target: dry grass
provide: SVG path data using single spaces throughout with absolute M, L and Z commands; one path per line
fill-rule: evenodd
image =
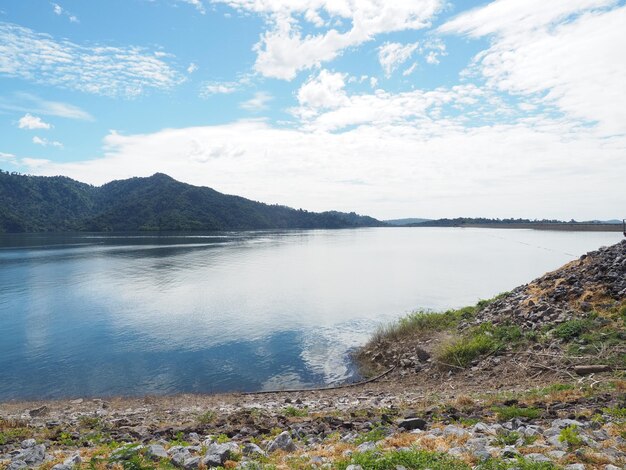
M 409 433 L 400 433 L 402 434 L 397 434 L 390 437 L 385 440 L 384 444 L 397 448 L 400 447 L 409 447 L 415 444 L 418 439 L 418 435 Z

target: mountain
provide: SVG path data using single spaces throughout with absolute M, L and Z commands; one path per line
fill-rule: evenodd
M 384 222 L 390 225 L 397 226 L 403 226 L 411 224 L 419 224 L 430 221 L 432 219 L 418 218 L 404 218 L 400 219 L 396 219 L 386 220 Z
M 138 177 L 111 182 L 99 187 L 91 186 L 62 176 L 52 177 L 29 176 L 0 171 L 0 232 L 103 231 L 159 231 L 275 229 L 306 228 L 347 228 L 381 226 L 385 224 L 373 218 L 334 211 L 319 213 L 293 209 L 285 206 L 264 204 L 236 196 L 226 195 L 206 187 L 198 187 L 177 181 L 165 174 L 157 173 L 149 177 Z

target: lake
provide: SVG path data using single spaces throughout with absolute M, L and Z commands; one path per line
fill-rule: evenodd
M 594 249 L 620 241 L 621 233 L 441 228 L 375 228 L 346 230 L 270 231 L 157 235 L 66 234 L 0 235 L 0 401 L 15 399 L 244 391 L 314 386 L 356 379 L 357 374 L 350 360 L 350 351 L 363 344 L 381 322 L 387 322 L 415 309 L 441 309 L 464 306 L 513 288 Z

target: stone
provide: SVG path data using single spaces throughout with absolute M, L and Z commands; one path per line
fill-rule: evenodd
M 40 445 L 36 445 L 22 450 L 12 461 L 20 461 L 30 466 L 40 465 L 45 459 L 45 453 L 46 447 L 42 444 Z
M 165 449 L 162 445 L 153 444 L 147 446 L 146 453 L 147 457 L 153 460 L 163 459 L 169 457 Z
M 579 463 L 575 463 L 575 464 L 566 465 L 564 468 L 564 470 L 586 470 L 586 468 L 584 464 Z
M 449 425 L 444 428 L 443 433 L 444 436 L 450 436 L 463 437 L 465 436 L 469 433 L 463 429 L 453 425 Z
M 292 439 L 288 431 L 284 431 L 276 437 L 268 446 L 268 452 L 273 452 L 277 450 L 283 450 L 291 452 L 296 450 L 296 446 Z
M 70 466 L 68 467 L 72 468 L 81 464 L 82 463 L 82 459 L 79 453 L 75 453 L 71 455 L 71 456 L 64 460 L 63 465 Z
M 42 406 L 29 411 L 29 415 L 32 417 L 36 417 L 43 416 L 48 413 L 48 407 L 45 405 Z
M 558 434 L 554 435 L 553 435 L 547 439 L 547 442 L 558 449 L 567 449 L 567 444 L 559 440 L 559 435 Z
M 363 443 L 358 446 L 356 450 L 359 452 L 366 452 L 371 451 L 376 449 L 376 444 L 377 443 L 368 441 Z
M 179 447 L 173 451 L 170 448 L 170 457 L 173 464 L 179 467 L 183 467 L 186 460 L 190 458 L 191 454 L 188 449 Z
M 242 451 L 243 455 L 248 456 L 265 456 L 266 454 L 259 446 L 253 443 L 245 443 L 243 446 Z
M 36 445 L 36 440 L 31 438 L 32 439 L 27 439 L 22 441 L 21 444 L 20 443 L 22 449 L 26 449 L 32 447 Z
M 363 468 L 359 465 L 353 465 L 353 464 L 346 467 L 346 470 L 363 470 Z
M 547 455 L 552 458 L 557 460 L 563 458 L 566 454 L 566 452 L 559 450 L 553 450 L 548 452 L 547 451 Z
M 22 461 L 12 461 L 6 468 L 5 470 L 15 470 L 24 469 L 28 468 L 27 464 Z
M 183 469 L 188 470 L 194 470 L 199 468 L 200 461 L 200 457 L 195 456 L 197 457 L 191 457 L 186 459 L 183 464 Z
M 426 430 L 427 426 L 427 422 L 420 418 L 411 418 L 407 419 L 404 419 L 398 422 L 398 426 L 404 429 L 409 431 L 417 429 L 422 430 Z

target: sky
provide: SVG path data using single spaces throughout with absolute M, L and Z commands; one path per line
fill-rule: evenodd
M 265 202 L 317 211 L 330 210 L 354 211 L 379 218 L 472 216 L 577 219 L 608 219 L 626 216 L 626 0 L 505 0 L 483 1 L 403 0 L 37 0 L 0 0 L 0 169 L 36 175 L 63 175 L 92 184 L 162 172 L 188 183 Z

